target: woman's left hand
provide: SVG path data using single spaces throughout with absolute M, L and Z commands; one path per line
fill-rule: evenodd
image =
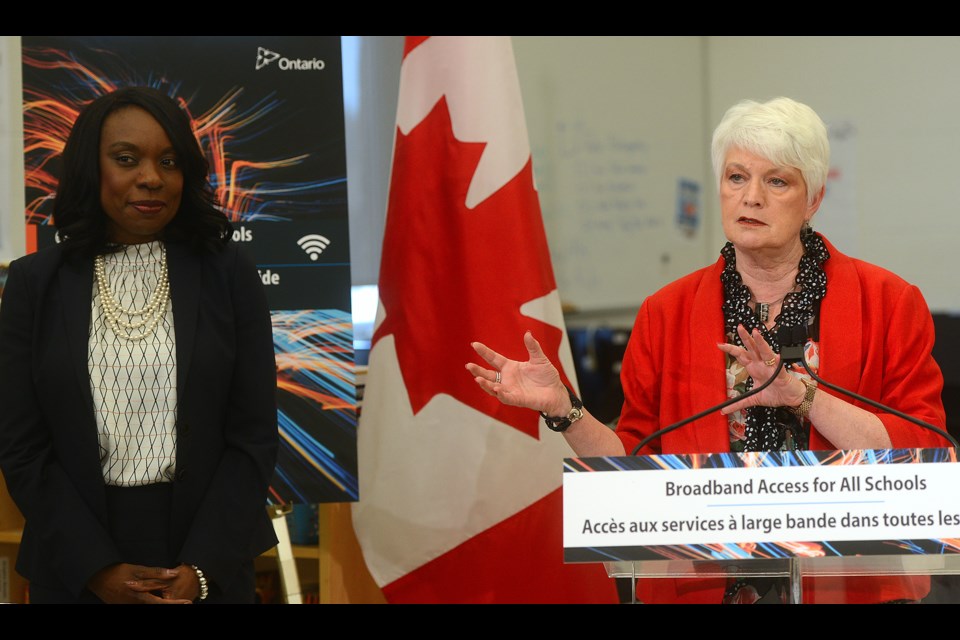
M 737 330 L 744 347 L 731 344 L 718 344 L 718 348 L 735 358 L 753 379 L 755 388 L 764 384 L 777 369 L 780 358 L 763 338 L 758 329 L 754 329 L 751 335 L 742 325 L 738 325 Z M 721 413 L 725 415 L 753 406 L 767 406 L 771 407 L 784 406 L 792 407 L 799 406 L 803 400 L 807 388 L 796 376 L 792 375 L 785 369 L 781 368 L 775 380 L 761 392 L 724 408 Z

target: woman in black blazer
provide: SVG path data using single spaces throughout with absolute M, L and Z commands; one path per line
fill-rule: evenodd
M 25 522 L 16 569 L 29 581 L 31 602 L 183 603 L 254 602 L 254 558 L 277 543 L 265 504 L 277 456 L 276 369 L 269 308 L 255 266 L 230 241 L 232 226 L 217 206 L 207 178 L 207 164 L 186 115 L 176 102 L 157 90 L 136 87 L 117 90 L 90 103 L 78 117 L 63 152 L 63 170 L 53 211 L 60 243 L 12 262 L 0 306 L 0 469 Z

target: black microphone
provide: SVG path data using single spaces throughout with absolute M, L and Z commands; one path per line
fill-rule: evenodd
M 879 409 L 897 416 L 921 427 L 934 432 L 951 442 L 954 448 L 960 448 L 956 439 L 947 432 L 933 425 L 901 412 L 892 408 L 826 381 L 813 372 L 805 359 L 803 346 L 806 342 L 807 330 L 805 326 L 779 327 L 778 332 L 778 340 L 781 345 L 781 363 L 794 362 L 800 362 L 809 375 L 821 385 Z
M 784 361 L 782 356 L 775 371 L 765 383 L 739 396 L 731 398 L 717 405 L 702 411 L 699 413 L 656 431 L 652 433 L 642 440 L 632 451 L 631 455 L 635 455 L 648 443 L 652 440 L 663 435 L 733 404 L 761 392 L 774 381 L 784 365 Z

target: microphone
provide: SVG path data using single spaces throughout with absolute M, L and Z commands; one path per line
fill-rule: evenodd
M 778 340 L 781 345 L 781 363 L 788 362 L 800 362 L 809 375 L 821 385 L 879 409 L 897 416 L 923 428 L 934 432 L 950 442 L 956 450 L 960 445 L 952 435 L 936 426 L 853 392 L 828 382 L 812 371 L 804 356 L 803 348 L 808 334 L 805 326 L 796 327 L 779 327 L 778 332 Z
M 655 431 L 643 439 L 633 449 L 630 455 L 636 455 L 649 442 L 663 435 L 760 392 L 772 383 L 786 364 L 799 361 L 812 378 L 822 385 L 902 418 L 926 429 L 933 431 L 953 444 L 954 448 L 960 448 L 960 444 L 948 433 L 937 427 L 884 405 L 825 381 L 812 371 L 805 359 L 804 348 L 807 337 L 807 326 L 781 327 L 777 331 L 778 341 L 781 345 L 780 358 L 777 368 L 766 382 L 746 393 L 704 410 L 699 413 L 663 428 Z
M 704 410 L 699 413 L 668 426 L 655 431 L 646 437 L 632 450 L 631 455 L 635 455 L 648 443 L 652 440 L 721 409 L 761 392 L 775 380 L 784 366 L 784 360 L 782 356 L 775 371 L 766 382 L 741 395 L 729 399 L 719 404 Z

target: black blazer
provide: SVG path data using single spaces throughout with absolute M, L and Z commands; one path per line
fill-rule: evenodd
M 255 266 L 231 242 L 219 253 L 199 255 L 184 245 L 168 242 L 167 255 L 177 354 L 177 470 L 173 488 L 171 549 L 179 549 L 178 561 L 199 566 L 221 588 L 228 591 L 239 567 L 278 543 L 265 505 L 278 451 L 275 360 L 269 307 Z M 11 262 L 0 308 L 0 466 L 11 495 L 26 520 L 16 568 L 27 580 L 79 594 L 93 574 L 106 565 L 123 561 L 106 532 L 107 508 L 87 361 L 93 275 L 92 259 L 80 265 L 64 261 L 59 244 Z

